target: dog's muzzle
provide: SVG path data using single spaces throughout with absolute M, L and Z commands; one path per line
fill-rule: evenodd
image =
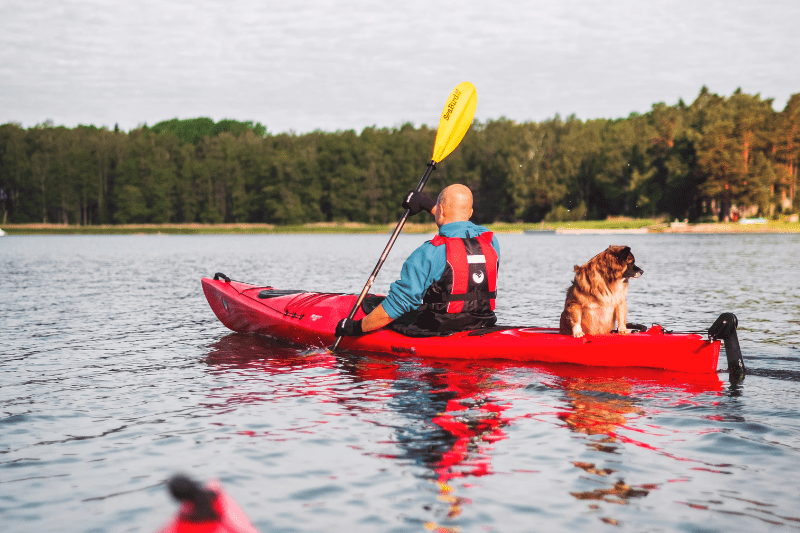
M 632 264 L 633 265 L 629 265 L 623 277 L 629 279 L 634 279 L 639 277 L 643 274 L 643 270 L 636 266 Z

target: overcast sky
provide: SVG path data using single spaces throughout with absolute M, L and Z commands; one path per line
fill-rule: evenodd
M 361 129 L 367 126 L 396 127 L 406 122 L 435 126 L 449 92 L 461 81 L 474 82 L 478 96 L 477 118 L 483 121 L 505 117 L 521 122 L 574 114 L 582 119 L 627 117 L 631 112 L 647 112 L 655 102 L 693 101 L 703 84 L 716 94 L 729 95 L 736 89 L 774 99 L 775 110 L 781 110 L 791 94 L 800 92 L 800 0 L 610 0 L 492 1 L 265 0 L 1 0 L 0 5 L 0 123 L 17 122 L 28 128 L 49 119 L 68 128 L 82 123 L 127 129 L 176 117 L 261 121 L 270 132 Z

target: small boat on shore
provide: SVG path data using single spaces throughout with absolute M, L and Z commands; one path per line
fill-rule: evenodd
M 410 337 L 385 328 L 357 337 L 344 337 L 340 345 L 341 350 L 353 352 L 386 353 L 402 356 L 486 360 L 492 359 L 529 362 L 566 363 L 610 367 L 643 367 L 691 373 L 716 373 L 722 336 L 705 338 L 701 334 L 670 332 L 658 324 L 626 334 L 613 333 L 579 338 L 559 334 L 558 328 L 526 327 L 494 327 L 430 337 Z M 357 299 L 356 295 L 276 289 L 270 286 L 258 286 L 233 280 L 218 272 L 213 279 L 201 279 L 205 295 L 214 313 L 225 326 L 236 332 L 264 335 L 304 347 L 325 348 L 334 344 L 336 324 L 348 314 Z M 735 335 L 735 323 L 732 327 L 721 328 L 729 335 Z M 355 320 L 366 316 L 363 307 L 355 314 Z M 730 367 L 732 353 L 727 353 Z M 730 326 L 730 318 L 724 323 Z

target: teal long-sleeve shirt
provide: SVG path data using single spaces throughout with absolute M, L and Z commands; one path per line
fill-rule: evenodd
M 435 246 L 428 241 L 415 250 L 402 266 L 400 279 L 391 284 L 389 293 L 383 303 L 383 307 L 389 317 L 396 319 L 407 312 L 418 309 L 422 304 L 423 296 L 432 283 L 439 280 L 444 273 L 446 265 L 446 246 Z M 439 229 L 439 236 L 455 238 L 471 238 L 490 230 L 482 226 L 477 225 L 469 221 L 447 223 Z M 500 251 L 498 239 L 493 235 L 492 245 L 498 255 L 499 261 Z

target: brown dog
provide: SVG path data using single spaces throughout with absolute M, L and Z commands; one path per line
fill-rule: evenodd
M 572 285 L 568 288 L 565 306 L 560 319 L 560 333 L 582 338 L 585 334 L 591 335 L 606 334 L 612 331 L 616 322 L 619 333 L 625 334 L 629 332 L 626 326 L 627 310 L 626 296 L 629 279 L 639 277 L 644 272 L 634 264 L 634 257 L 629 247 L 612 245 L 583 265 L 574 267 L 575 275 Z

